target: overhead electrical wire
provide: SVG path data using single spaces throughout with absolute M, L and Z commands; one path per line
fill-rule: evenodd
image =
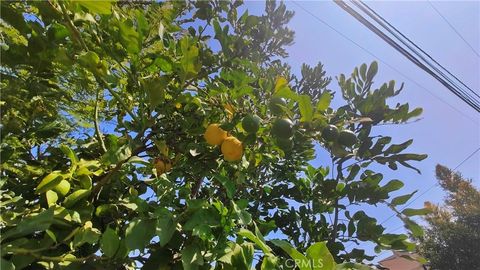
M 398 40 L 405 45 L 407 45 L 407 41 L 412 44 L 407 46 L 409 50 L 399 44 L 372 23 L 365 18 L 358 12 L 344 1 L 336 0 L 334 2 L 373 32 L 411 61 L 438 81 L 458 97 L 471 107 L 478 112 L 480 112 L 480 100 L 474 97 L 478 95 L 456 77 L 450 78 L 439 69 L 442 68 L 451 75 L 453 75 L 440 65 L 436 67 L 430 62 L 425 59 L 428 58 L 432 58 L 420 49 L 425 54 L 423 57 L 419 51 L 414 49 L 413 47 L 420 48 L 408 39 L 406 41 L 401 39 L 398 34 L 399 32 L 404 38 L 405 36 L 395 29 L 388 28 L 388 26 L 392 24 L 385 24 L 386 20 L 377 18 L 365 7 L 362 7 L 360 3 L 352 2 L 376 22 L 385 29 Z M 458 82 L 466 87 L 463 89 L 453 80 L 457 80 Z M 433 61 L 438 64 L 434 59 Z
M 405 205 L 404 204 L 403 208 L 399 210 L 402 211 L 407 207 L 424 195 L 429 192 L 434 188 L 440 185 L 439 184 L 438 182 L 429 187 L 429 188 L 420 194 L 415 198 L 409 202 Z M 457 169 L 471 158 L 478 152 L 480 151 L 480 147 L 475 150 L 468 156 L 456 166 L 454 167 L 452 171 L 458 170 Z M 395 214 L 397 213 L 393 214 L 384 220 L 380 223 L 381 225 L 385 223 L 392 218 L 398 214 Z
M 449 81 L 458 86 L 456 82 L 449 79 L 443 72 L 444 71 L 448 73 L 451 76 L 458 82 L 468 89 L 467 95 L 470 95 L 470 93 L 479 98 L 480 98 L 480 95 L 474 91 L 459 79 L 447 69 L 439 63 L 432 57 L 407 37 L 385 19 L 368 6 L 368 5 L 360 0 L 351 2 L 358 7 L 373 19 L 379 24 L 393 35 L 400 41 L 405 45 L 426 63 L 433 68 Z M 428 59 L 435 63 L 438 67 L 430 63 Z M 410 46 L 412 45 L 421 52 L 419 52 Z M 397 36 L 400 35 L 401 37 Z
M 405 74 L 395 67 L 373 53 L 340 31 L 323 20 L 318 16 L 295 1 L 290 2 L 294 4 L 310 15 L 318 21 L 326 26 L 335 32 L 339 35 L 370 55 L 396 72 L 419 87 L 426 91 L 431 95 L 460 114 L 464 116 L 470 120 L 474 123 L 477 123 L 478 121 L 470 116 L 461 111 L 457 108 L 449 103 L 432 91 L 425 87 L 415 80 Z
M 430 63 L 427 62 L 429 58 L 432 61 L 456 80 L 466 88 L 474 95 L 480 99 L 480 95 L 474 91 L 468 86 L 459 79 L 447 69 L 439 63 L 431 56 L 412 41 L 380 15 L 367 5 L 367 4 L 360 0 L 351 2 L 358 7 L 393 35 L 405 45 L 418 56 L 423 60 L 433 67 L 436 71 L 442 74 L 442 76 L 447 77 L 441 70 Z M 415 51 L 415 49 L 411 47 L 412 45 L 422 53 Z M 424 59 L 427 57 L 428 59 Z M 397 36 L 400 35 L 401 37 Z
M 446 17 L 442 15 L 442 14 L 433 4 L 430 0 L 426 0 L 435 11 L 449 26 L 465 43 L 477 56 L 478 57 L 480 58 L 480 55 L 474 48 L 463 36 L 447 19 Z

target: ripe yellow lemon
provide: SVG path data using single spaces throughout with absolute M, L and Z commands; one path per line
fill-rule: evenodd
M 154 164 L 155 168 L 157 172 L 157 175 L 160 175 L 169 171 L 172 169 L 172 164 L 170 160 L 164 160 L 160 158 L 156 158 Z
M 224 159 L 228 161 L 237 161 L 241 159 L 243 154 L 243 147 L 241 141 L 240 141 L 236 138 L 232 136 L 230 136 L 225 139 L 222 144 L 221 149 L 222 152 L 224 156 Z
M 207 128 L 204 134 L 204 137 L 208 144 L 213 145 L 221 145 L 225 138 L 227 138 L 227 132 L 220 128 L 219 124 L 210 124 Z

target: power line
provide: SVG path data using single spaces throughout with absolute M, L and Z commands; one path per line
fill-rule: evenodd
M 326 26 L 335 32 L 339 35 L 353 44 L 362 50 L 382 63 L 419 87 L 424 90 L 432 96 L 443 103 L 448 106 L 455 111 L 464 116 L 470 120 L 477 125 L 477 121 L 468 115 L 464 113 L 437 95 L 430 90 L 419 83 L 415 80 L 411 78 L 396 68 L 361 45 L 329 24 L 313 13 L 305 8 L 301 5 L 295 1 L 291 1 L 294 4 L 310 15 L 318 21 Z
M 457 170 L 457 169 L 472 157 L 479 151 L 480 151 L 480 147 L 477 149 L 466 158 L 459 164 L 453 169 L 453 171 Z
M 447 69 L 439 63 L 431 56 L 412 41 L 380 15 L 376 12 L 364 2 L 360 0 L 356 1 L 351 2 L 361 9 L 388 31 L 392 34 L 418 56 L 438 72 L 444 77 L 446 77 L 445 74 L 430 63 L 423 57 L 425 56 L 432 61 L 451 76 L 466 88 L 474 95 L 480 99 L 480 95 L 475 92 Z M 410 45 L 412 45 L 423 54 L 423 55 L 413 49 Z M 401 39 L 405 39 L 408 43 Z M 388 27 L 383 24 L 384 22 Z M 402 38 L 397 35 L 398 33 Z
M 479 151 L 480 151 L 480 147 L 477 149 L 468 156 L 453 169 L 453 171 L 457 170 L 457 169 L 472 157 Z M 427 193 L 435 187 L 439 185 L 439 183 L 435 183 L 435 184 L 429 187 L 426 191 L 421 194 L 415 199 L 408 203 L 401 211 L 407 207 L 416 200 Z M 389 233 L 393 233 L 400 229 L 405 227 L 405 225 L 400 225 L 402 226 L 397 227 L 389 232 Z M 389 217 L 380 224 L 381 225 L 383 224 L 394 216 L 397 214 L 395 214 Z M 386 250 L 377 255 L 377 257 L 380 256 L 386 252 L 390 251 L 391 250 Z
M 341 0 L 334 1 L 334 2 L 357 20 L 403 55 L 413 63 L 429 74 L 467 104 L 478 112 L 480 112 L 480 101 L 474 98 L 465 90 L 458 87 L 458 85 L 430 63 L 422 56 L 410 46 L 406 45 L 406 41 L 400 39 L 399 36 L 394 34 L 393 30 L 389 29 L 386 25 L 372 15 L 372 13 L 367 12 L 365 8 L 361 7 L 357 2 L 352 2 L 370 17 L 392 34 L 411 50 L 407 50 L 378 28 L 345 2 Z M 423 60 L 422 62 L 411 53 L 415 54 Z M 465 84 L 455 77 L 461 84 L 465 85 Z M 467 87 L 472 93 L 476 93 L 474 91 Z M 432 71 L 431 68 L 435 69 L 436 72 Z
M 358 1 L 352 1 L 352 3 L 360 9 L 377 23 L 391 34 L 399 41 L 411 51 L 407 51 L 358 13 L 350 7 L 343 1 L 336 1 L 337 4 L 374 32 L 385 41 L 425 71 L 434 77 L 445 86 L 460 98 L 472 106 L 473 105 L 480 107 L 480 101 L 476 100 L 477 99 L 469 94 L 471 93 L 479 98 L 480 96 L 459 79 L 440 64 L 428 54 L 386 20 L 367 5 L 360 0 Z M 458 88 L 457 83 L 446 76 L 441 70 L 431 63 L 428 59 L 432 61 L 451 76 L 458 82 L 468 89 L 468 91 Z M 432 72 L 424 63 L 441 75 L 439 76 Z M 421 62 L 409 53 L 412 52 L 424 62 Z
M 430 191 L 434 188 L 440 185 L 439 184 L 438 182 L 436 183 L 420 194 L 414 199 L 412 200 L 403 207 L 400 211 L 402 211 L 407 207 L 424 195 Z M 468 156 L 455 167 L 454 168 L 452 171 L 454 171 L 456 170 L 462 165 L 466 162 L 478 152 L 480 151 L 480 147 L 479 147 Z M 388 221 L 389 220 L 393 217 L 397 215 L 395 214 L 397 213 L 393 214 L 379 224 L 381 225 Z
M 449 26 L 465 43 L 465 44 L 469 46 L 472 51 L 480 58 L 480 56 L 479 54 L 474 48 L 457 30 L 446 18 L 447 17 L 443 16 L 441 12 L 435 7 L 431 1 L 427 0 L 427 1 L 430 5 L 436 12 Z

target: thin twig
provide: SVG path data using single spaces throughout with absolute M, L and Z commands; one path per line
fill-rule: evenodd
M 97 89 L 95 105 L 94 113 L 94 117 L 95 133 L 102 149 L 105 154 L 107 151 L 104 140 L 103 139 L 103 135 L 100 129 L 99 122 L 98 123 L 99 107 L 99 97 L 100 89 Z

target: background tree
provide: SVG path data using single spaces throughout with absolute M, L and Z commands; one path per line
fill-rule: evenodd
M 421 244 L 420 249 L 423 254 L 430 262 L 432 269 L 476 269 L 480 268 L 480 255 L 478 251 L 480 248 L 480 191 L 472 185 L 471 180 L 463 178 L 461 174 L 453 171 L 442 165 L 437 165 L 436 170 L 436 176 L 440 185 L 447 193 L 447 197 L 445 201 L 445 205 L 434 205 L 427 202 L 427 204 L 432 211 L 426 218 L 428 225 L 425 232 L 424 238 L 420 238 Z
M 372 169 L 373 164 L 387 165 L 392 171 L 401 166 L 416 169 L 408 162 L 422 160 L 427 156 L 404 152 L 413 140 L 392 144 L 392 138 L 376 134 L 374 130 L 377 125 L 402 123 L 418 116 L 422 109 L 410 110 L 408 104 L 394 104 L 390 100 L 401 92 L 394 81 L 373 86 L 378 63 L 357 67 L 350 76 L 338 75 L 338 94 L 329 88 L 331 80 L 320 63 L 314 67 L 303 65 L 300 77 L 292 74 L 284 59 L 287 55 L 285 46 L 293 43 L 294 32 L 286 26 L 293 14 L 284 4 L 267 1 L 263 15 L 250 15 L 240 1 L 148 2 L 52 1 L 1 1 L 2 55 L 1 205 L 1 269 L 210 269 L 249 269 L 254 266 L 261 269 L 291 269 L 286 260 L 291 257 L 297 259 L 299 269 L 333 269 L 337 263 L 372 259 L 361 249 L 347 249 L 346 244 L 374 243 L 377 249 L 413 250 L 415 246 L 406 235 L 384 234 L 385 228 L 363 211 L 352 212 L 349 206 L 386 204 L 397 212 L 413 235 L 420 236 L 423 230 L 408 217 L 413 211 L 398 212 L 394 207 L 405 203 L 413 194 L 390 199 L 390 193 L 403 187 L 402 181 L 388 179 Z M 315 144 L 330 154 L 331 160 L 316 168 L 308 163 L 315 158 Z M 203 135 L 211 125 L 213 132 Z M 322 266 L 308 263 L 322 261 Z M 361 267 L 351 264 L 338 267 Z M 339 106 L 332 107 L 333 98 Z

